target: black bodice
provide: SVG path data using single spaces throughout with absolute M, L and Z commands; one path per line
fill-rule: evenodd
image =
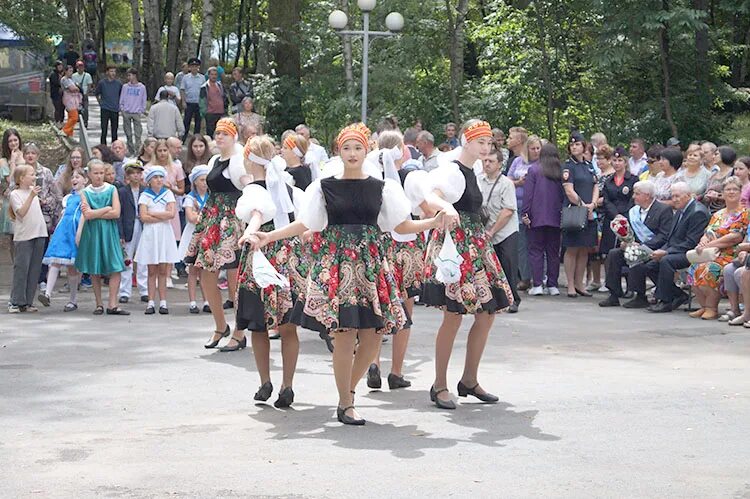
M 370 177 L 363 179 L 337 179 L 332 177 L 321 180 L 321 188 L 324 196 L 329 225 L 339 225 L 352 224 L 376 226 L 379 213 L 381 209 L 384 183 L 383 181 Z
M 207 184 L 211 193 L 237 193 L 238 195 L 242 192 L 236 188 L 230 179 L 226 178 L 223 174 L 223 172 L 229 165 L 230 159 L 222 160 L 217 159 L 215 162 L 213 167 L 206 177 Z
M 465 212 L 478 214 L 480 212 L 483 200 L 482 194 L 477 182 L 473 169 L 468 167 L 458 161 L 454 161 L 459 165 L 459 168 L 465 179 L 466 186 L 463 194 L 461 197 L 453 206 L 456 210 Z
M 304 191 L 312 182 L 312 173 L 310 167 L 306 165 L 302 165 L 297 167 L 291 168 L 287 167 L 285 171 L 291 175 L 294 179 L 296 187 Z

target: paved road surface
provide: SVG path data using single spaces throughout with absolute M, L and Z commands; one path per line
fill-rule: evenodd
M 481 371 L 483 384 L 501 397 L 501 403 L 490 407 L 462 399 L 458 410 L 449 413 L 430 406 L 427 393 L 433 374 L 433 342 L 440 316 L 433 310 L 418 307 L 405 373 L 415 386 L 401 391 L 369 392 L 362 382 L 357 395 L 358 407 L 369 423 L 361 428 L 344 427 L 334 421 L 335 392 L 330 356 L 317 335 L 301 330 L 301 354 L 294 387 L 297 397 L 292 410 L 280 411 L 251 399 L 259 384 L 250 350 L 228 354 L 201 348 L 213 325 L 209 315 L 187 315 L 185 291 L 170 291 L 171 316 L 143 316 L 141 304 L 130 304 L 131 317 L 94 318 L 90 292 L 82 293 L 80 311 L 64 315 L 65 295 L 57 295 L 51 307 L 36 314 L 0 315 L 0 488 L 3 497 L 466 497 L 710 497 L 749 498 L 750 490 L 750 330 L 690 319 L 683 313 L 658 315 L 620 309 L 602 311 L 592 299 L 525 298 L 518 315 L 502 315 L 495 323 Z M 449 372 L 452 390 L 460 375 L 468 321 L 464 323 Z M 0 266 L 0 303 L 7 300 L 10 267 Z M 279 342 L 273 342 L 273 377 L 277 392 L 280 381 Z M 390 342 L 383 349 L 390 356 Z

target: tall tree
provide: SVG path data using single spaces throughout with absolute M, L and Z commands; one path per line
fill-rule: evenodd
M 160 0 L 143 0 L 144 22 L 146 31 L 148 35 L 148 65 L 144 64 L 144 74 L 141 79 L 147 87 L 150 96 L 154 93 L 161 83 L 164 72 L 164 57 L 162 35 L 161 5 Z
M 678 129 L 673 117 L 671 99 L 671 67 L 670 46 L 668 29 L 669 29 L 667 22 L 663 21 L 658 31 L 660 62 L 662 77 L 662 92 L 664 116 L 670 128 L 673 137 L 678 137 Z M 670 7 L 669 0 L 662 0 L 662 9 L 665 14 L 669 13 Z
M 449 40 L 448 49 L 450 64 L 450 73 L 451 103 L 453 120 L 457 122 L 461 121 L 460 105 L 459 105 L 464 76 L 464 51 L 466 42 L 465 33 L 465 23 L 469 8 L 469 0 L 458 0 L 455 6 L 452 0 L 445 0 L 448 28 Z
M 276 70 L 279 81 L 275 98 L 280 105 L 273 108 L 270 118 L 272 130 L 279 131 L 290 128 L 304 121 L 302 110 L 301 76 L 299 32 L 299 28 L 301 21 L 301 0 L 273 0 L 268 7 L 268 21 L 272 32 L 275 36 L 275 42 L 273 48 L 273 54 Z
M 132 25 L 133 60 L 134 67 L 138 68 L 142 68 L 142 26 L 139 8 L 140 4 L 139 0 L 130 0 L 131 7 Z
M 178 57 L 180 46 L 180 41 L 183 34 L 183 12 L 185 7 L 185 3 L 178 0 L 172 0 L 169 18 L 169 25 L 167 42 L 166 67 L 169 71 L 174 71 L 178 66 Z
M 211 56 L 213 41 L 214 11 L 213 0 L 203 0 L 203 23 L 201 33 L 201 46 L 200 51 L 201 69 L 204 73 L 208 66 L 208 60 Z
M 182 18 L 183 32 L 178 53 L 176 69 L 178 69 L 187 59 L 196 55 L 196 42 L 194 38 L 194 31 L 192 19 L 193 0 L 184 0 L 182 3 Z

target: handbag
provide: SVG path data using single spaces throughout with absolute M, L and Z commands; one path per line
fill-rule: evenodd
M 492 194 L 502 174 L 499 174 L 492 186 L 488 196 L 487 197 L 486 203 L 483 203 L 480 209 L 480 220 L 483 226 L 486 226 L 490 219 L 490 214 L 489 210 L 488 205 L 491 199 Z
M 708 247 L 704 248 L 699 254 L 695 249 L 687 251 L 686 256 L 687 260 L 692 264 L 698 264 L 710 262 L 714 261 L 718 257 L 719 249 L 714 247 Z
M 588 220 L 588 207 L 581 205 L 571 205 L 564 207 L 563 206 L 561 218 L 561 230 L 571 232 L 577 232 L 582 230 L 586 227 Z

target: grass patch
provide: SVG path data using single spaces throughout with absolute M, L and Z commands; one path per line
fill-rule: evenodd
M 17 129 L 24 144 L 31 142 L 35 143 L 40 149 L 40 155 L 39 162 L 43 165 L 49 168 L 54 172 L 60 164 L 67 162 L 68 151 L 62 143 L 53 127 L 49 123 L 43 122 L 30 123 L 13 121 L 0 119 L 0 137 L 8 127 Z
M 750 113 L 744 113 L 735 117 L 732 125 L 723 136 L 724 140 L 723 142 L 734 147 L 738 154 L 738 156 L 743 156 L 750 155 Z

